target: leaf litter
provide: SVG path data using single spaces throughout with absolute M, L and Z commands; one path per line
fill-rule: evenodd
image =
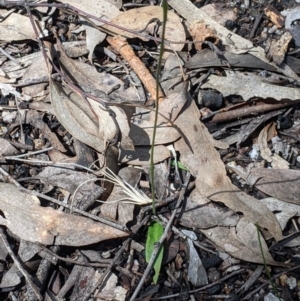
M 299 28 L 295 21 L 299 9 L 292 10 L 284 20 L 280 13 L 282 7 L 262 7 L 263 21 L 253 14 L 254 4 L 244 8 L 239 4 L 235 4 L 241 15 L 248 13 L 252 18 L 241 18 L 219 4 L 197 7 L 189 0 L 170 0 L 166 30 L 166 48 L 158 93 L 159 111 L 157 129 L 153 124 L 156 87 L 155 74 L 157 67 L 164 10 L 154 1 L 98 1 L 65 0 L 54 3 L 29 2 L 26 9 L 8 11 L 15 4 L 2 3 L 0 28 L 1 48 L 0 60 L 1 156 L 0 210 L 2 227 L 0 249 L 1 259 L 7 263 L 7 270 L 1 280 L 1 297 L 7 298 L 8 293 L 42 300 L 40 296 L 71 300 L 88 300 L 91 295 L 101 300 L 130 300 L 136 295 L 147 299 L 172 295 L 179 297 L 178 291 L 199 300 L 201 289 L 208 296 L 221 293 L 231 297 L 239 295 L 246 300 L 253 298 L 257 292 L 266 297 L 275 293 L 267 287 L 269 279 L 261 287 L 251 273 L 266 264 L 286 277 L 297 265 L 299 198 L 299 148 L 299 115 L 298 98 L 300 65 L 297 52 Z M 158 241 L 163 233 L 167 238 L 164 249 L 159 255 L 161 263 L 156 263 L 153 270 L 145 269 L 153 251 L 146 247 L 146 255 L 140 251 L 148 240 L 145 224 L 159 227 Z M 149 177 L 151 143 L 154 129 L 157 135 L 154 144 L 155 180 L 152 184 Z M 151 215 L 150 185 L 155 186 L 158 217 Z M 282 281 L 275 284 L 293 299 L 297 291 Z M 31 268 L 30 275 L 21 265 L 32 266 L 37 256 L 39 269 Z M 70 273 L 59 286 L 46 282 L 51 278 L 57 280 Z M 30 281 L 31 277 L 49 290 L 39 289 Z M 235 276 L 235 287 L 230 287 L 228 279 Z M 171 215 L 175 212 L 176 218 L 170 230 Z M 42 278 L 38 271 L 49 265 Z M 275 33 L 269 32 L 271 24 L 277 25 Z M 260 227 L 261 244 L 257 235 L 256 224 Z M 138 283 L 143 274 L 146 279 L 140 288 Z M 175 255 L 167 247 L 176 246 Z M 157 285 L 150 283 L 153 276 Z

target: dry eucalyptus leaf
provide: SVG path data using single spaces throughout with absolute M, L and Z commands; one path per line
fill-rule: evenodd
M 283 231 L 286 227 L 288 222 L 294 217 L 295 217 L 296 213 L 295 211 L 291 211 L 285 210 L 285 211 L 277 213 L 275 213 L 275 215 L 279 223 Z
M 48 69 L 47 65 L 43 56 L 38 56 L 36 60 L 27 68 L 22 78 L 23 81 L 35 79 L 38 79 L 42 77 L 48 77 L 49 75 Z M 41 84 L 30 85 L 22 88 L 23 93 L 32 97 L 36 96 L 38 93 L 43 92 L 45 88 L 48 83 L 39 83 Z
M 253 224 L 248 222 L 244 217 L 237 226 L 237 230 L 235 227 L 216 227 L 206 230 L 201 230 L 206 236 L 216 244 L 224 249 L 225 252 L 236 258 L 238 258 L 244 261 L 252 262 L 261 264 L 263 263 L 263 259 L 258 242 L 258 238 L 256 228 Z M 270 254 L 267 246 L 262 237 L 261 236 L 261 240 L 266 261 L 267 264 L 274 265 L 283 265 L 280 263 L 275 261 Z M 253 237 L 246 236 L 248 235 L 253 235 Z
M 183 85 L 181 91 L 171 94 L 167 97 L 164 100 L 159 106 L 159 113 L 157 123 L 159 124 L 168 122 L 166 119 L 161 116 L 162 115 L 166 117 L 172 121 L 175 121 L 177 117 L 181 111 L 187 100 L 188 96 L 188 94 L 187 89 L 189 84 L 187 80 Z M 150 120 L 154 121 L 155 119 L 155 112 L 151 110 L 150 116 Z
M 284 112 L 284 110 L 275 110 L 277 111 L 270 112 L 266 114 L 259 116 L 254 117 L 256 118 L 251 118 L 250 122 L 242 126 L 241 127 L 238 133 L 236 142 L 239 147 L 241 143 L 246 141 L 258 128 L 264 124 L 266 124 L 268 120 Z
M 152 141 L 154 127 L 152 121 L 143 120 L 139 120 L 132 124 L 130 130 L 129 136 L 132 140 L 134 145 L 139 146 L 147 146 L 151 145 Z M 166 125 L 167 124 L 163 124 L 157 126 L 156 130 L 155 145 L 163 144 L 167 144 L 171 143 L 180 138 L 180 134 L 174 127 Z
M 108 2 L 112 4 L 119 9 L 122 8 L 123 4 L 123 0 L 105 0 Z
M 195 233 L 191 231 L 187 230 L 182 230 L 183 234 L 187 236 L 188 259 L 189 264 L 188 269 L 188 279 L 192 284 L 193 285 L 197 287 L 202 286 L 208 284 L 208 279 L 207 275 L 206 270 L 203 265 L 200 257 L 198 252 L 197 251 L 192 240 L 197 240 L 197 237 Z
M 73 58 L 77 58 L 85 55 L 89 53 L 88 49 L 87 48 L 86 41 L 73 41 L 69 42 L 64 42 L 62 43 L 65 51 L 68 57 Z
M 214 201 L 223 203 L 235 212 L 242 212 L 247 219 L 253 223 L 257 223 L 262 227 L 268 229 L 277 241 L 282 237 L 280 225 L 271 211 L 264 205 L 254 198 L 241 191 L 235 186 L 231 182 L 227 176 L 224 164 L 221 160 L 219 153 L 215 150 L 214 146 L 224 146 L 221 142 L 214 140 L 205 126 L 201 123 L 199 110 L 193 100 L 188 100 L 183 112 L 177 117 L 175 124 L 180 128 L 187 138 L 193 151 L 193 153 L 183 139 L 175 143 L 175 149 L 180 152 L 180 159 L 184 166 L 189 169 L 192 175 L 196 177 L 196 187 L 199 192 L 206 197 Z
M 22 239 L 32 242 L 48 245 L 56 245 L 81 246 L 90 244 L 109 239 L 127 236 L 127 233 L 121 231 L 103 224 L 95 222 L 85 217 L 75 215 L 67 214 L 63 212 L 55 210 L 49 207 L 41 207 L 37 198 L 25 193 L 19 191 L 14 185 L 5 183 L 0 183 L 0 188 L 1 192 L 0 199 L 0 208 L 6 218 L 1 218 L 0 223 L 6 226 L 13 233 Z
M 270 123 L 263 128 L 259 135 L 258 139 L 258 143 L 260 150 L 261 155 L 267 162 L 271 163 L 272 168 L 277 169 L 289 169 L 289 163 L 281 157 L 275 153 L 273 154 L 268 145 L 268 132 L 272 125 L 272 123 Z
M 162 144 L 166 144 L 176 141 L 180 136 L 180 132 L 175 127 L 171 127 L 167 124 L 169 119 L 172 121 L 174 121 L 182 109 L 186 101 L 187 97 L 187 88 L 188 82 L 185 82 L 181 90 L 166 97 L 159 107 L 159 113 L 158 117 L 155 141 L 155 145 Z M 150 121 L 144 120 L 136 120 L 131 126 L 130 136 L 133 141 L 134 145 L 151 145 L 152 141 L 154 120 L 155 118 L 155 112 L 151 110 L 150 115 Z
M 212 203 L 204 205 L 199 205 L 199 203 L 191 198 L 188 198 L 187 202 L 180 220 L 180 224 L 187 227 L 192 228 L 205 229 L 217 226 L 224 227 L 233 227 L 237 224 L 239 220 L 239 216 L 231 210 L 224 210 L 224 208 Z
M 299 47 L 300 45 L 300 30 L 298 22 L 297 22 L 300 18 L 300 6 L 296 6 L 295 8 L 289 11 L 286 17 L 285 22 L 285 29 L 289 31 L 293 36 L 295 43 L 295 45 Z
M 232 68 L 238 68 L 240 67 L 245 68 L 249 68 L 262 69 L 274 72 L 276 68 L 260 59 L 249 53 L 239 54 L 235 54 L 230 52 L 230 48 L 225 47 L 225 52 L 223 55 L 226 60 L 222 61 L 210 48 L 206 48 L 201 51 L 196 53 L 185 65 L 186 68 L 193 69 L 208 67 L 226 67 L 228 63 Z
M 51 80 L 50 83 L 50 93 L 52 105 L 54 111 L 57 118 L 60 122 L 72 136 L 84 143 L 88 145 L 96 150 L 101 153 L 104 152 L 106 146 L 104 142 L 104 137 L 98 137 L 99 129 L 99 125 L 95 117 L 90 110 L 86 104 L 85 110 L 79 107 L 85 100 L 73 92 L 67 87 L 63 87 L 59 84 Z M 68 107 L 73 107 L 72 113 L 70 112 Z
M 7 17 L 4 21 L 0 22 L 0 40 L 4 41 L 13 42 L 11 41 L 30 40 L 34 40 L 38 37 L 36 37 L 29 18 L 20 14 L 14 13 L 11 14 L 11 15 Z M 42 22 L 40 22 L 40 25 L 36 28 L 40 28 L 44 26 Z
M 119 15 L 111 20 L 112 23 L 116 24 L 125 28 L 140 32 L 144 34 L 153 35 L 155 31 L 156 22 L 151 22 L 154 18 L 159 19 L 161 23 L 163 20 L 163 8 L 158 6 L 148 6 L 129 10 L 119 14 Z M 180 21 L 180 17 L 172 11 L 168 11 L 168 15 L 167 19 L 166 28 L 165 38 L 171 41 L 182 42 L 186 40 L 186 37 L 184 28 Z M 137 35 L 105 24 L 104 28 L 108 31 L 115 35 L 119 35 L 123 36 L 127 38 L 139 38 L 145 41 L 149 39 Z M 184 44 L 171 44 L 171 47 L 165 44 L 165 49 L 174 49 L 175 51 L 179 51 L 183 48 Z M 161 25 L 157 34 L 161 37 Z
M 2 289 L 12 287 L 14 287 L 20 284 L 21 282 L 20 271 L 18 267 L 14 264 L 10 267 L 10 268 L 3 276 L 1 280 L 0 287 Z
M 249 174 L 244 175 L 246 180 L 249 185 L 254 185 L 258 189 L 267 194 L 282 201 L 300 205 L 300 171 L 297 170 L 283 169 L 252 168 Z
M 291 212 L 295 212 L 295 216 L 300 216 L 300 205 L 288 203 L 286 202 L 273 197 L 268 197 L 270 198 L 265 198 L 260 200 L 260 202 L 264 203 L 271 211 L 280 212 L 288 211 Z
M 250 73 L 235 72 L 229 71 L 225 71 L 226 75 L 225 77 L 221 76 L 211 75 L 208 80 L 202 86 L 202 88 L 209 88 L 214 89 L 222 93 L 224 97 L 232 95 L 240 95 L 245 101 L 255 97 L 266 99 L 271 98 L 281 101 L 282 99 L 299 100 L 300 96 L 300 92 L 299 89 L 289 87 L 279 86 L 264 82 L 264 78 L 260 76 Z
M 110 21 L 110 19 L 116 17 L 120 12 L 117 6 L 115 6 L 113 2 L 115 2 L 119 6 L 120 1 L 116 1 L 112 0 L 111 1 L 101 0 L 91 0 L 87 1 L 83 0 L 60 0 L 60 2 L 70 4 L 79 9 L 96 17 L 104 19 L 106 21 Z M 86 39 L 87 47 L 89 51 L 89 60 L 92 61 L 92 57 L 94 50 L 95 46 L 100 43 L 105 39 L 106 35 L 105 33 L 96 28 L 89 22 L 85 18 L 79 17 L 84 24 L 86 31 Z M 103 25 L 103 23 L 93 19 L 91 20 L 95 25 L 99 26 Z

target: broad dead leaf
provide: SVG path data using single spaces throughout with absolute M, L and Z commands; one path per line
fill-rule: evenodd
M 9 60 L 3 64 L 1 65 L 1 69 L 5 72 L 8 77 L 12 79 L 17 78 L 23 77 L 27 69 L 26 67 L 31 65 L 34 61 L 40 59 L 38 58 L 42 57 L 42 53 L 39 51 L 40 52 L 35 52 L 31 54 L 18 58 L 14 59 L 17 61 L 13 61 Z
M 206 230 L 201 230 L 208 238 L 218 245 L 223 248 L 225 252 L 236 258 L 246 261 L 263 264 L 263 258 L 260 250 L 257 232 L 256 228 L 253 224 L 243 217 L 239 222 L 236 228 L 234 227 L 226 228 L 228 227 L 216 227 Z M 280 263 L 275 261 L 272 257 L 268 250 L 268 248 L 262 237 L 261 238 L 262 246 L 265 259 L 267 264 L 276 265 L 283 265 Z
M 40 56 L 37 57 L 37 58 L 26 70 L 22 78 L 22 79 L 25 83 L 26 80 L 38 79 L 42 77 L 48 77 L 49 75 L 48 68 L 44 58 L 41 54 Z M 23 93 L 32 97 L 34 97 L 41 92 L 43 92 L 45 88 L 48 83 L 44 82 L 46 83 L 43 83 L 32 85 L 27 86 L 22 88 Z
M 166 96 L 167 95 L 168 96 L 173 93 L 182 91 L 183 87 L 185 83 L 182 80 L 182 71 L 180 67 L 180 63 L 182 66 L 187 62 L 188 58 L 188 54 L 185 52 L 178 52 L 177 55 L 173 54 L 173 53 L 169 55 L 165 62 L 163 72 L 161 77 L 160 84 Z M 185 73 L 186 68 L 182 67 L 182 68 Z M 179 56 L 179 61 L 178 59 Z
M 212 203 L 204 205 L 200 205 L 195 199 L 195 201 L 188 197 L 184 210 L 180 219 L 180 224 L 190 228 L 205 229 L 217 226 L 224 227 L 233 227 L 237 224 L 239 220 L 239 216 L 231 210 L 225 210 L 221 207 L 217 205 Z
M 265 81 L 263 77 L 250 73 L 245 74 L 241 72 L 225 71 L 226 76 L 221 76 L 211 75 L 208 81 L 203 84 L 201 88 L 207 88 L 214 89 L 222 93 L 224 97 L 232 95 L 240 95 L 245 101 L 251 98 L 256 97 L 265 99 L 272 98 L 277 100 L 288 99 L 296 101 L 300 99 L 300 93 L 299 89 L 295 88 L 274 85 Z
M 157 122 L 158 126 L 161 123 L 166 123 L 167 121 L 164 117 L 160 116 L 162 115 L 166 117 L 172 121 L 175 121 L 177 117 L 181 111 L 187 100 L 188 96 L 187 92 L 188 84 L 187 80 L 183 85 L 181 90 L 178 92 L 173 93 L 166 97 L 163 102 L 159 105 L 159 113 Z M 150 119 L 154 122 L 155 118 L 155 112 L 151 111 L 150 115 Z
M 4 21 L 0 22 L 0 40 L 9 42 L 13 41 L 26 40 L 28 39 L 33 40 L 37 38 L 32 27 L 30 20 L 27 16 L 24 16 L 20 14 L 14 13 L 13 13 L 7 17 Z M 38 25 L 37 28 L 39 28 L 43 27 L 43 22 L 42 22 L 38 24 L 36 23 Z
M 118 124 L 120 138 L 120 142 L 123 149 L 130 150 L 134 150 L 134 144 L 132 140 L 129 135 L 130 131 L 130 127 L 128 119 L 126 114 L 122 108 L 118 107 L 111 107 L 111 108 L 114 112 L 116 116 L 115 119 Z M 104 123 L 101 124 L 105 125 Z M 101 120 L 101 115 L 100 118 Z
M 56 245 L 81 246 L 86 245 L 113 238 L 123 237 L 127 235 L 126 233 L 103 224 L 95 222 L 87 218 L 80 216 L 67 214 L 63 212 L 55 210 L 49 207 L 41 207 L 37 198 L 21 192 L 13 184 L 0 183 L 0 188 L 1 192 L 0 199 L 0 208 L 6 218 L 1 218 L 0 223 L 8 227 L 9 230 L 20 238 L 31 242 L 49 245 L 55 244 Z
M 153 127 L 153 121 L 140 120 L 132 124 L 131 126 L 129 135 L 133 142 L 137 146 L 147 146 L 151 145 L 152 141 L 154 125 Z M 156 132 L 155 141 L 155 145 L 171 143 L 180 138 L 180 134 L 174 127 L 166 125 L 167 124 L 157 125 Z
M 52 105 L 54 111 L 57 118 L 70 134 L 82 142 L 92 147 L 100 153 L 104 152 L 106 146 L 105 144 L 104 137 L 99 137 L 99 125 L 95 117 L 90 110 L 86 104 L 83 108 L 79 107 L 86 101 L 68 88 L 60 85 L 52 80 L 50 82 L 50 93 Z M 71 107 L 72 111 L 69 111 Z
M 163 11 L 162 7 L 156 6 L 148 6 L 126 11 L 120 14 L 116 17 L 111 20 L 111 22 L 127 29 L 129 29 L 147 34 L 154 35 L 155 32 L 156 22 L 151 22 L 154 18 L 159 19 L 162 23 L 163 19 Z M 168 17 L 166 25 L 166 32 L 165 37 L 167 40 L 179 42 L 185 41 L 186 37 L 184 28 L 182 24 L 178 15 L 171 11 L 168 11 Z M 114 27 L 106 24 L 103 28 L 111 33 L 115 35 L 119 35 L 123 36 L 127 38 L 139 38 L 143 40 L 148 40 L 148 38 L 144 38 L 140 36 Z M 173 49 L 176 51 L 180 51 L 183 47 L 184 44 L 171 44 L 171 47 L 165 44 L 165 48 L 169 50 Z M 161 26 L 157 34 L 161 37 Z
M 176 141 L 180 136 L 180 132 L 174 127 L 168 125 L 168 119 L 174 121 L 183 107 L 186 101 L 187 97 L 187 88 L 188 82 L 184 82 L 180 91 L 172 94 L 165 98 L 163 102 L 159 106 L 159 113 L 157 123 L 155 142 L 155 145 L 162 144 L 166 144 Z M 151 110 L 150 115 L 150 120 L 142 120 L 137 119 L 131 126 L 130 134 L 130 138 L 132 139 L 134 144 L 142 146 L 151 145 L 152 141 L 153 132 L 154 126 L 155 112 Z
M 181 139 L 175 143 L 176 150 L 180 151 L 180 159 L 184 166 L 188 168 L 192 175 L 196 177 L 196 187 L 199 192 L 206 197 L 214 201 L 223 203 L 235 212 L 242 212 L 247 219 L 253 223 L 258 223 L 261 227 L 269 230 L 277 241 L 282 237 L 280 225 L 271 211 L 264 205 L 254 198 L 241 191 L 231 183 L 230 179 L 227 177 L 225 168 L 219 154 L 214 147 L 224 147 L 224 144 L 213 139 L 204 125 L 200 121 L 200 116 L 199 111 L 193 100 L 189 99 L 182 113 L 177 118 L 175 124 L 181 129 L 188 139 L 193 151 L 193 154 L 187 144 Z
M 249 185 L 253 185 L 258 189 L 267 194 L 282 201 L 300 205 L 300 170 L 280 169 L 255 168 L 251 169 L 250 173 L 245 175 L 245 179 Z

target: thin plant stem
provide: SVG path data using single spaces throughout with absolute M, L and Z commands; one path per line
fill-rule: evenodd
M 166 0 L 162 0 L 163 14 L 163 22 L 162 33 L 161 46 L 159 56 L 157 69 L 156 74 L 156 106 L 155 111 L 154 126 L 152 140 L 150 156 L 150 172 L 151 186 L 152 204 L 152 208 L 153 214 L 156 214 L 155 199 L 154 173 L 154 149 L 156 133 L 158 117 L 159 107 L 159 81 L 161 69 L 162 60 L 164 49 L 165 32 L 166 28 L 167 16 L 168 5 Z

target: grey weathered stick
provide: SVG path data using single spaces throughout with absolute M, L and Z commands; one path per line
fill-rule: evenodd
M 13 259 L 14 263 L 19 270 L 22 274 L 26 280 L 29 286 L 30 285 L 33 290 L 34 294 L 36 295 L 37 299 L 41 301 L 45 299 L 43 297 L 40 293 L 39 290 L 35 284 L 33 282 L 30 275 L 28 273 L 22 266 L 22 265 L 10 247 L 3 229 L 1 227 L 0 230 L 0 238 L 2 239 L 3 243 L 7 250 L 11 258 Z

